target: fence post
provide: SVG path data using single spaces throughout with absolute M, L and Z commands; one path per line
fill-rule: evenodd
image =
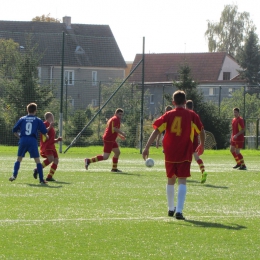
M 256 128 L 256 149 L 258 149 L 258 143 L 259 129 L 259 119 L 257 119 Z
M 60 110 L 59 127 L 59 136 L 63 137 L 62 136 L 63 122 L 63 93 L 64 75 L 64 50 L 65 42 L 64 44 L 65 38 L 65 32 L 63 32 L 62 35 L 62 56 L 61 73 L 61 85 L 60 102 Z M 59 148 L 59 152 L 62 153 L 62 141 L 60 141 Z
M 144 66 L 145 62 L 144 58 L 145 60 L 145 37 L 143 37 L 143 52 L 142 63 L 143 61 L 142 66 L 142 91 L 141 104 L 141 108 L 140 125 L 140 154 L 142 154 L 143 142 L 143 116 L 144 112 L 143 114 L 144 98 L 144 71 L 145 67 Z

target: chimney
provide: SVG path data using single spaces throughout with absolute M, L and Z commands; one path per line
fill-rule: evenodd
M 71 29 L 71 17 L 70 16 L 67 16 L 63 17 L 63 23 L 65 23 L 66 24 L 66 28 L 69 29 Z

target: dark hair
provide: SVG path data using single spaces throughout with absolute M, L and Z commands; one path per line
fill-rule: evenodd
M 239 111 L 239 107 L 238 109 L 237 107 L 233 109 L 233 111 L 237 111 L 239 114 L 240 109 Z
M 165 112 L 169 111 L 173 109 L 172 106 L 169 105 L 165 107 Z
M 122 108 L 117 108 L 115 112 L 115 114 L 120 113 L 120 112 L 123 113 L 124 112 Z
M 34 113 L 37 109 L 37 104 L 35 103 L 31 103 L 27 105 L 27 109 L 28 113 Z
M 193 101 L 192 100 L 188 100 L 186 103 L 186 108 L 189 108 L 187 109 L 193 110 Z
M 173 94 L 173 101 L 174 101 L 176 105 L 184 105 L 186 100 L 186 95 L 184 91 L 178 90 L 179 91 L 175 91 Z

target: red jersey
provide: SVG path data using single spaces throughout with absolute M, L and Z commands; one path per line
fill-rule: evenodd
M 118 135 L 118 133 L 114 131 L 114 127 L 120 129 L 120 119 L 116 116 L 114 116 L 108 120 L 105 131 L 103 137 L 104 140 L 107 141 L 115 141 Z
M 240 117 L 234 118 L 233 117 L 232 124 L 232 140 L 236 142 L 243 142 L 244 140 L 244 134 L 240 134 L 235 140 L 233 140 L 233 136 L 237 134 L 240 131 L 245 128 L 244 123 L 244 122 L 243 118 L 239 116 Z
M 40 142 L 40 151 L 43 152 L 46 150 L 53 150 L 57 149 L 55 147 L 55 138 L 56 132 L 55 134 L 55 130 L 53 127 L 49 129 L 48 133 L 49 139 L 45 141 L 44 140 L 42 135 L 41 133 Z M 46 126 L 47 129 L 50 125 L 50 123 L 48 121 L 44 121 L 44 125 Z
M 184 108 L 180 107 L 167 112 L 159 118 L 154 122 L 153 127 L 161 132 L 165 130 L 164 141 L 163 145 L 164 149 L 165 159 L 166 162 L 175 163 L 180 163 L 186 161 L 192 162 L 193 147 L 194 135 L 200 133 L 203 128 L 203 126 L 198 115 L 194 112 Z

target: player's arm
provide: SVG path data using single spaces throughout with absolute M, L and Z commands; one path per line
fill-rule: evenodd
M 244 127 L 243 129 L 241 129 L 238 133 L 233 136 L 233 139 L 236 139 L 237 137 L 245 132 L 245 131 Z
M 156 139 L 156 148 L 160 147 L 159 146 L 160 139 L 161 137 L 161 133 L 159 133 Z
M 118 128 L 114 127 L 113 128 L 114 132 L 118 133 L 118 136 L 123 140 L 125 140 L 126 136 L 126 134 Z
M 200 157 L 201 154 L 203 154 L 204 150 L 205 139 L 206 137 L 204 129 L 202 129 L 199 134 L 200 136 L 200 144 L 197 148 L 196 151 Z
M 14 132 L 14 136 L 16 136 L 19 140 L 20 138 L 20 136 L 18 132 Z
M 149 156 L 149 149 L 152 144 L 153 143 L 160 132 L 158 129 L 155 129 L 150 136 L 144 149 L 142 153 L 143 159 L 146 160 Z
M 62 137 L 57 137 L 59 138 L 54 139 L 55 144 L 56 143 L 60 141 L 62 141 Z

